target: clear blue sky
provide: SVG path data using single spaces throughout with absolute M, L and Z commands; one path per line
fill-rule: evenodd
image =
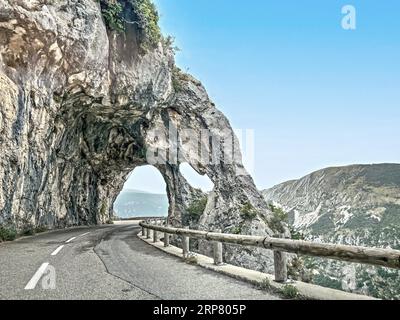
M 323 167 L 362 163 L 400 162 L 400 0 L 364 0 L 360 1 L 314 0 L 281 0 L 277 1 L 261 0 L 238 1 L 218 0 L 156 0 L 161 16 L 161 24 L 164 34 L 173 35 L 180 50 L 177 55 L 177 64 L 201 80 L 216 104 L 229 118 L 234 128 L 255 130 L 256 145 L 254 178 L 258 187 L 263 188 L 291 179 L 298 178 Z M 357 13 L 357 29 L 349 31 L 341 28 L 341 8 L 348 4 L 355 6 Z

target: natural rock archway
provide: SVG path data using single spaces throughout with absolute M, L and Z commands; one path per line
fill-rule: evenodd
M 273 235 L 276 231 L 267 206 L 250 176 L 245 174 L 239 150 L 235 150 L 231 161 L 218 155 L 213 161 L 205 161 L 198 148 L 208 151 L 206 158 L 210 159 L 216 149 L 226 156 L 226 150 L 218 147 L 220 142 L 238 145 L 228 120 L 210 100 L 203 86 L 194 78 L 181 72 L 175 67 L 173 51 L 161 42 L 153 49 L 141 52 L 138 30 L 135 24 L 127 24 L 124 34 L 106 30 L 99 4 L 92 0 L 35 1 L 29 0 L 0 0 L 0 224 L 21 227 L 25 224 L 44 225 L 51 228 L 85 224 L 105 223 L 112 216 L 112 206 L 128 175 L 135 167 L 147 164 L 156 166 L 166 181 L 170 206 L 169 216 L 173 223 L 179 224 L 185 211 L 193 200 L 203 196 L 202 192 L 191 187 L 179 171 L 179 162 L 188 162 L 199 174 L 207 174 L 214 184 L 214 190 L 208 197 L 206 209 L 199 222 L 200 227 L 229 232 L 240 223 L 241 233 Z M 213 139 L 200 140 L 187 138 L 210 132 Z M 243 216 L 243 208 L 254 211 L 255 215 Z M 178 150 L 179 158 L 174 157 L 173 150 Z M 211 140 L 215 142 L 211 152 Z

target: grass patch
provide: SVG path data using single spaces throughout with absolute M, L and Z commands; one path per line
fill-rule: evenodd
M 300 294 L 298 290 L 295 286 L 291 285 L 284 285 L 281 290 L 281 293 L 285 298 L 290 299 L 295 299 L 300 297 Z
M 270 292 L 275 290 L 273 286 L 271 285 L 271 281 L 266 276 L 266 278 L 262 280 L 262 281 L 259 285 L 259 289 L 266 291 L 270 291 Z

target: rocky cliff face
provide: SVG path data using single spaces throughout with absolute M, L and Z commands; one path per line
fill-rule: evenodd
M 107 29 L 98 0 L 0 0 L 0 224 L 20 229 L 27 225 L 54 227 L 105 223 L 112 215 L 114 202 L 130 172 L 137 166 L 152 164 L 161 172 L 167 185 L 170 222 L 179 224 L 188 206 L 203 194 L 190 186 L 179 171 L 179 163 L 188 162 L 199 174 L 207 174 L 215 186 L 201 220 L 203 228 L 228 230 L 240 220 L 243 224 L 243 233 L 271 235 L 275 232 L 269 226 L 270 215 L 266 203 L 242 165 L 240 151 L 235 149 L 230 162 L 223 144 L 233 146 L 238 145 L 229 122 L 210 100 L 203 86 L 196 79 L 179 71 L 175 66 L 173 52 L 162 40 L 143 52 L 137 13 L 133 9 L 136 0 L 120 0 L 123 9 L 124 33 Z M 253 254 L 235 252 L 246 264 L 259 265 Z M 241 209 L 245 205 L 254 208 L 256 215 L 242 222 Z M 205 132 L 211 134 L 212 138 L 201 136 Z M 179 149 L 179 158 L 173 151 Z M 271 254 L 265 253 L 267 260 Z
M 379 165 L 357 165 L 346 167 L 325 169 L 311 174 L 301 179 L 284 183 L 263 192 L 266 200 L 282 207 L 288 214 L 289 222 L 296 231 L 302 233 L 305 238 L 317 241 L 355 245 L 400 249 L 400 164 L 381 164 Z M 351 264 L 312 258 L 306 258 L 306 267 L 314 269 L 314 281 L 319 284 L 356 292 L 372 295 L 383 298 L 400 298 L 399 272 L 395 270 Z

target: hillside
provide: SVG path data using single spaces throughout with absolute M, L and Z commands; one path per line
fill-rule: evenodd
M 283 208 L 288 214 L 288 221 L 292 228 L 308 240 L 378 247 L 400 249 L 400 164 L 378 164 L 376 165 L 356 165 L 345 167 L 328 168 L 315 172 L 300 179 L 286 182 L 264 191 L 263 195 L 267 201 Z M 393 270 L 312 258 L 305 258 L 306 266 L 315 269 L 313 281 L 319 284 L 349 291 L 358 292 L 384 298 L 400 298 L 400 285 L 399 272 Z
M 142 217 L 167 216 L 168 212 L 168 198 L 166 194 L 155 194 L 141 191 L 137 190 L 123 190 L 117 199 L 114 205 L 114 210 L 118 217 L 124 218 L 137 217 L 137 216 Z

